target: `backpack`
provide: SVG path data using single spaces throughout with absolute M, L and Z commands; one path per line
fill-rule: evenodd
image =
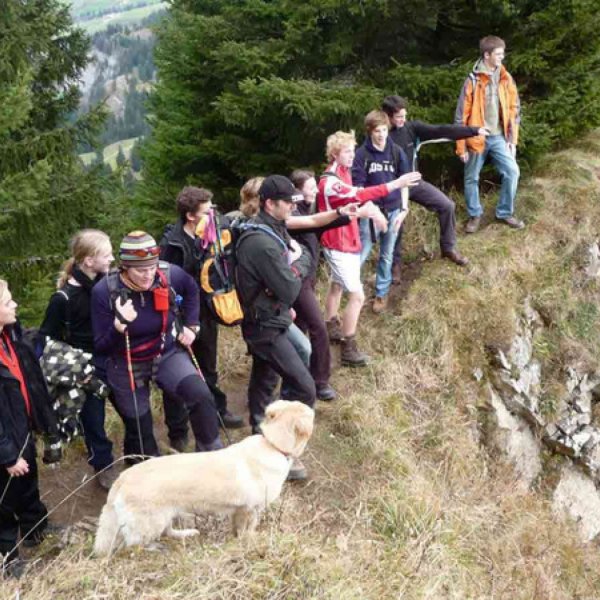
M 207 249 L 204 259 L 200 268 L 199 281 L 201 290 L 206 300 L 206 304 L 215 320 L 222 325 L 231 327 L 241 324 L 244 314 L 240 297 L 236 285 L 237 251 L 245 233 L 251 231 L 261 231 L 277 240 L 287 249 L 286 243 L 278 236 L 268 226 L 236 219 L 227 226 L 221 226 L 218 216 L 215 214 L 216 239 Z

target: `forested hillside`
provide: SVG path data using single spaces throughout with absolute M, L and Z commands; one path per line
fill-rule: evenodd
M 187 181 L 197 181 L 212 188 L 231 205 L 236 201 L 238 188 L 248 176 L 275 171 L 285 173 L 298 166 L 322 167 L 324 137 L 338 128 L 362 130 L 362 116 L 390 93 L 405 95 L 411 103 L 409 115 L 433 122 L 452 122 L 460 87 L 477 57 L 478 41 L 483 34 L 499 34 L 508 44 L 507 67 L 518 83 L 523 107 L 522 134 L 518 154 L 523 168 L 552 148 L 574 138 L 600 122 L 599 36 L 600 14 L 595 0 L 490 0 L 484 3 L 466 3 L 461 0 L 375 0 L 332 2 L 325 0 L 293 1 L 173 0 L 168 17 L 159 27 L 155 61 L 159 70 L 158 88 L 152 98 L 153 138 L 145 152 L 145 194 L 155 206 L 169 207 L 174 193 Z M 422 163 L 434 180 L 457 181 L 461 166 L 446 146 Z
M 9 281 L 18 296 L 29 300 L 23 311 L 23 317 L 39 314 L 40 306 L 47 301 L 47 285 L 65 254 L 69 237 L 81 226 L 112 227 L 112 207 L 118 196 L 117 181 L 96 168 L 85 170 L 77 157 L 78 146 L 91 140 L 100 131 L 104 114 L 97 109 L 74 121 L 69 118 L 76 111 L 79 101 L 77 79 L 87 63 L 88 42 L 82 31 L 73 28 L 68 9 L 56 0 L 38 0 L 34 2 L 4 3 L 0 15 L 0 237 L 2 244 L 0 271 Z

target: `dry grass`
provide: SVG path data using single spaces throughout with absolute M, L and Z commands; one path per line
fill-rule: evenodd
M 460 249 L 473 260 L 465 271 L 441 261 L 425 262 L 421 275 L 392 313 L 376 318 L 366 310 L 360 328 L 360 342 L 375 358 L 368 370 L 336 370 L 333 383 L 340 392 L 339 402 L 318 406 L 318 426 L 307 457 L 312 478 L 306 486 L 287 486 L 283 498 L 267 515 L 254 540 L 232 540 L 222 522 L 208 522 L 205 539 L 184 544 L 166 541 L 167 552 L 123 551 L 110 561 L 90 560 L 91 539 L 82 547 L 70 547 L 18 585 L 26 598 L 142 598 L 150 600 L 183 598 L 356 599 L 370 598 L 547 599 L 597 598 L 600 587 L 600 554 L 596 546 L 579 543 L 573 524 L 557 520 L 548 506 L 552 467 L 531 492 L 523 492 L 509 466 L 489 456 L 479 442 L 478 409 L 486 389 L 472 378 L 473 368 L 488 369 L 487 347 L 502 347 L 510 341 L 516 316 L 529 296 L 545 322 L 535 350 L 543 365 L 546 410 L 552 411 L 553 399 L 560 396 L 565 361 L 594 369 L 599 351 L 597 284 L 584 281 L 585 247 L 598 236 L 595 224 L 600 218 L 599 141 L 591 136 L 577 149 L 550 157 L 545 170 L 521 187 L 518 213 L 529 223 L 526 231 L 514 232 L 493 223 L 475 236 L 460 239 Z M 410 216 L 407 255 L 416 257 L 435 247 L 435 219 L 415 209 Z M 226 382 L 247 378 L 249 361 L 234 331 L 226 331 L 221 365 Z M 15 598 L 16 583 L 4 584 L 2 597 Z M 558 459 L 546 456 L 549 467 Z

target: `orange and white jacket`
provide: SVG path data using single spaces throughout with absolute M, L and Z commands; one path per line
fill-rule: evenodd
M 455 123 L 475 127 L 482 127 L 486 124 L 484 118 L 485 100 L 485 90 L 490 78 L 488 74 L 478 69 L 478 63 L 465 81 L 458 101 L 455 116 Z M 505 138 L 507 142 L 517 146 L 518 140 L 520 117 L 520 103 L 517 88 L 514 80 L 505 67 L 501 66 L 498 90 L 499 106 L 499 112 Z M 456 141 L 456 154 L 460 156 L 467 151 L 479 154 L 483 152 L 485 147 L 485 139 L 482 135 Z

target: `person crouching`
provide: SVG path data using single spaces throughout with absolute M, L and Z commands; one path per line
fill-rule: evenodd
M 112 272 L 94 287 L 92 294 L 92 320 L 96 353 L 107 355 L 106 365 L 108 382 L 113 391 L 115 406 L 125 425 L 124 454 L 129 455 L 158 456 L 159 452 L 153 431 L 150 401 L 150 383 L 153 378 L 173 401 L 179 401 L 186 406 L 196 441 L 196 451 L 214 450 L 222 447 L 218 429 L 218 420 L 213 397 L 201 374 L 192 361 L 189 349 L 197 334 L 199 309 L 198 289 L 192 277 L 176 265 L 158 264 L 159 249 L 153 237 L 142 231 L 134 231 L 123 238 L 119 250 L 120 268 L 118 272 Z M 178 316 L 182 318 L 181 326 L 176 328 Z M 129 462 L 135 462 L 140 457 L 132 457 Z

